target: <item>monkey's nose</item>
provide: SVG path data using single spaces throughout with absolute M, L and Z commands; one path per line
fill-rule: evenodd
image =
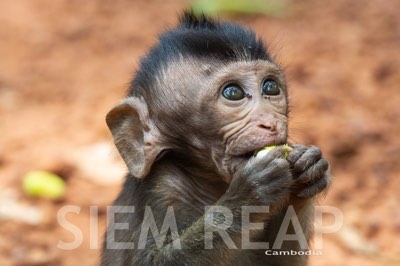
M 258 127 L 262 129 L 266 130 L 270 132 L 276 132 L 276 122 L 265 122 L 261 124 Z

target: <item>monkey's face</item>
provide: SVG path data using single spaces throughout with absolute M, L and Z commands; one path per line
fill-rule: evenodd
M 232 175 L 240 165 L 246 163 L 255 151 L 266 146 L 286 143 L 287 137 L 287 117 L 288 113 L 287 86 L 283 72 L 273 63 L 266 61 L 239 61 L 232 63 L 208 62 L 196 60 L 183 60 L 169 66 L 158 85 L 158 87 L 171 92 L 166 96 L 171 98 L 151 106 L 161 106 L 162 115 L 158 124 L 164 126 L 168 124 L 167 128 L 162 130 L 164 136 L 173 131 L 168 137 L 166 143 L 177 143 L 171 148 L 184 150 L 188 147 L 195 147 L 195 149 L 186 150 L 187 158 L 196 158 L 196 162 L 210 161 L 209 164 L 214 164 L 226 182 L 229 182 Z M 173 109 L 167 120 L 164 110 Z M 174 106 L 162 104 L 174 102 Z
M 266 61 L 237 61 L 233 63 L 209 62 L 181 58 L 176 62 L 172 63 L 159 74 L 153 87 L 140 97 L 129 97 L 112 109 L 107 116 L 107 123 L 114 137 L 115 143 L 133 176 L 143 178 L 149 173 L 155 160 L 165 151 L 173 151 L 182 155 L 181 158 L 198 165 L 199 169 L 207 169 L 211 173 L 216 171 L 228 184 L 233 174 L 239 166 L 247 162 L 256 150 L 266 146 L 286 143 L 287 135 L 287 89 L 282 71 L 273 63 Z
M 224 176 L 230 176 L 237 166 L 246 161 L 253 155 L 256 150 L 266 146 L 286 143 L 287 137 L 287 118 L 288 112 L 287 89 L 286 82 L 281 70 L 275 65 L 266 61 L 257 61 L 255 62 L 239 62 L 231 64 L 221 69 L 216 75 L 218 87 L 218 97 L 216 106 L 220 129 L 219 133 L 221 137 L 223 150 L 218 152 L 214 152 L 214 157 L 221 158 L 219 165 L 220 170 L 226 173 Z

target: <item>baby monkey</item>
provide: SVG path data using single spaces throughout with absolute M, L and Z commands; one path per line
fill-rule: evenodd
M 275 64 L 263 43 L 252 31 L 235 24 L 217 21 L 203 15 L 197 16 L 185 11 L 177 27 L 161 35 L 158 42 L 142 60 L 129 89 L 128 95 L 108 113 L 106 120 L 117 148 L 129 170 L 122 190 L 109 212 L 109 223 L 102 254 L 102 265 L 307 265 L 307 256 L 280 255 L 267 257 L 266 250 L 307 251 L 312 227 L 313 199 L 328 187 L 330 180 L 327 161 L 316 146 L 292 145 L 290 153 L 279 146 L 263 156 L 254 157 L 254 153 L 266 146 L 286 144 L 288 131 L 288 90 L 284 74 L 279 66 Z

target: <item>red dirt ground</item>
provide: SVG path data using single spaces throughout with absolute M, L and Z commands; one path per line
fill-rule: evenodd
M 157 34 L 176 23 L 176 14 L 187 5 L 187 1 L 96 1 L 62 0 L 15 1 L 0 1 L 0 178 L 0 207 L 13 198 L 19 204 L 38 208 L 46 217 L 39 225 L 30 225 L 20 221 L 0 220 L 0 265 L 96 265 L 99 261 L 98 244 L 101 240 L 105 225 L 105 212 L 118 192 L 124 167 L 115 152 L 106 151 L 106 159 L 87 155 L 113 144 L 104 121 L 105 113 L 123 96 L 138 60 L 155 41 Z M 321 205 L 335 206 L 344 213 L 344 225 L 340 232 L 325 235 L 323 255 L 311 257 L 310 265 L 400 265 L 400 110 L 399 106 L 400 62 L 400 2 L 395 0 L 369 1 L 326 1 L 290 1 L 283 16 L 258 16 L 230 18 L 253 28 L 258 34 L 268 40 L 280 63 L 285 66 L 290 83 L 292 108 L 290 131 L 291 141 L 319 145 L 330 161 L 334 180 L 328 196 L 320 201 Z M 43 199 L 31 199 L 21 190 L 21 179 L 26 172 L 35 169 L 51 170 L 66 178 L 67 190 L 65 198 L 56 202 Z M 58 241 L 71 242 L 75 236 L 57 223 L 57 211 L 65 205 L 78 205 L 81 212 L 67 214 L 67 220 L 82 230 L 83 243 L 73 250 L 64 250 L 57 248 Z M 118 175 L 109 175 L 106 168 L 113 168 Z M 89 227 L 90 222 L 99 227 L 91 233 Z M 98 206 L 94 213 L 90 214 L 90 206 Z M 107 167 L 114 156 L 117 162 Z M 100 143 L 104 146 L 92 146 Z

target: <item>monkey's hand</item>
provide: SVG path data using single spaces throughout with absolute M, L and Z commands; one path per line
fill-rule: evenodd
M 311 198 L 323 191 L 329 186 L 330 182 L 329 165 L 328 161 L 324 158 L 320 149 L 315 146 L 308 147 L 302 144 L 293 145 L 293 150 L 289 154 L 287 160 L 289 162 L 295 184 L 293 185 L 291 193 L 293 197 L 303 199 Z
M 290 190 L 294 182 L 290 170 L 290 166 L 287 160 L 284 159 L 285 151 L 283 148 L 277 148 L 260 158 L 251 158 L 234 176 L 228 190 L 225 195 L 226 198 L 230 198 L 240 209 L 243 206 L 270 206 L 270 213 L 271 213 L 287 204 L 289 200 L 291 191 Z

